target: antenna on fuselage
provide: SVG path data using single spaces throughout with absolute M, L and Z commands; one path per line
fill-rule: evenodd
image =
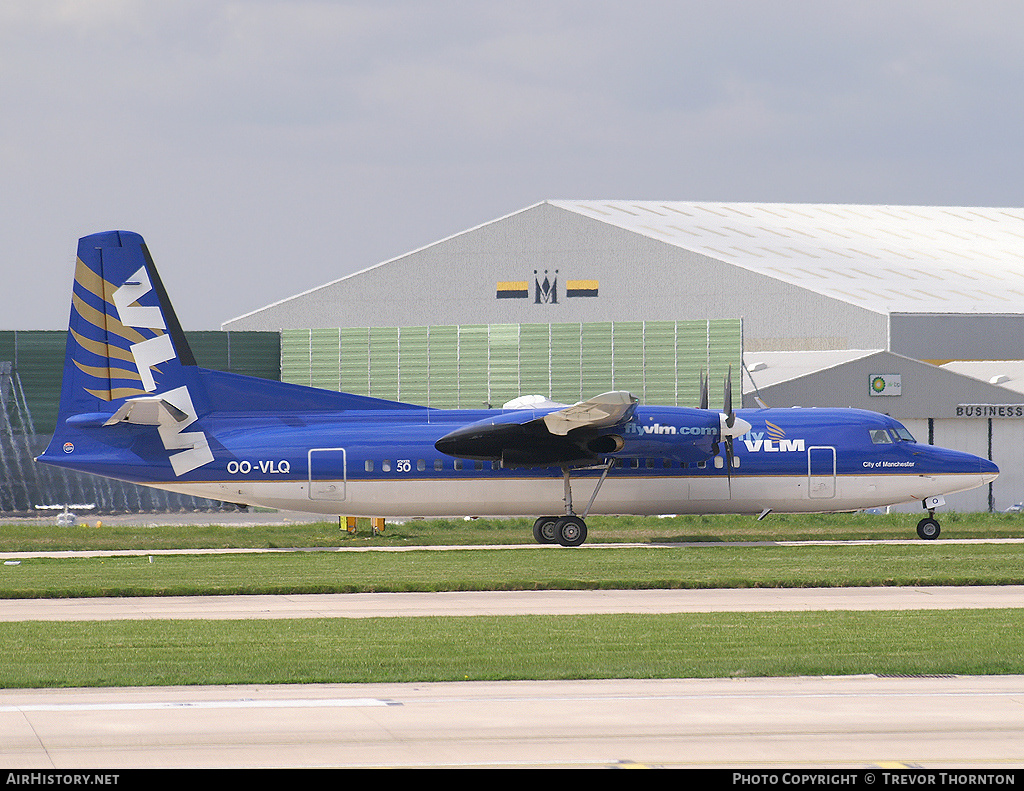
M 760 407 L 764 409 L 770 408 L 762 398 L 758 387 L 752 376 L 752 375 L 744 360 L 742 363 L 742 370 L 745 371 L 753 386 L 756 394 L 754 398 Z

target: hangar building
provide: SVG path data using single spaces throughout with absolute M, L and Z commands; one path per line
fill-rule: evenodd
M 997 461 L 1004 473 L 990 489 L 950 497 L 950 506 L 960 510 L 1002 510 L 1024 500 L 1024 405 L 1024 396 L 1006 374 L 981 377 L 951 361 L 1007 361 L 1024 358 L 1024 213 L 1023 209 L 632 201 L 545 201 L 223 323 L 224 330 L 281 331 L 282 379 L 368 393 L 374 388 L 373 348 L 403 348 L 401 338 L 434 334 L 477 339 L 453 354 L 481 358 L 502 344 L 521 349 L 515 365 L 526 371 L 525 347 L 545 364 L 504 383 L 565 400 L 598 391 L 600 382 L 567 393 L 558 362 L 568 346 L 580 345 L 572 361 L 579 379 L 595 367 L 587 359 L 587 337 L 604 337 L 595 359 L 610 356 L 608 385 L 626 386 L 645 400 L 671 401 L 673 374 L 677 404 L 693 400 L 693 372 L 706 342 L 708 367 L 719 377 L 728 365 L 747 367 L 742 378 L 745 405 L 754 406 L 758 394 L 772 406 L 856 406 L 888 413 L 904 421 L 919 440 L 969 450 Z M 374 394 L 401 398 L 401 370 L 417 353 L 410 351 L 388 362 Z M 475 384 L 473 400 L 501 401 L 489 384 Z M 511 364 L 503 357 L 499 366 L 479 364 L 465 375 L 478 378 Z M 639 370 L 612 382 L 627 356 Z M 706 321 L 706 337 L 694 330 Z
M 223 330 L 275 330 L 298 328 L 692 320 L 742 317 L 744 351 L 883 349 L 920 360 L 1019 359 L 1024 330 L 1024 210 L 959 208 L 607 201 L 545 201 L 223 323 Z

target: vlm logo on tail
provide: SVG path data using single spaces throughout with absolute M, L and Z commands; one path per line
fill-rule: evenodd
M 785 430 L 773 423 L 765 421 L 767 429 L 763 432 L 751 431 L 742 437 L 744 443 L 748 452 L 754 453 L 759 452 L 805 452 L 805 439 L 787 439 Z
M 91 396 L 103 402 L 123 401 L 105 425 L 123 422 L 155 426 L 176 477 L 214 460 L 204 431 L 183 431 L 199 418 L 182 364 L 194 365 L 194 360 L 158 280 L 151 279 L 144 242 L 135 234 L 114 232 L 85 237 L 79 246 L 66 365 L 73 362 L 78 387 L 68 394 L 72 401 Z M 75 411 L 69 403 L 62 403 L 62 413 Z M 154 393 L 161 385 L 167 388 L 163 393 Z

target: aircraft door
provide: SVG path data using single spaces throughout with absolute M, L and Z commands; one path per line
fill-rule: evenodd
M 828 446 L 813 446 L 808 448 L 808 496 L 813 499 L 827 499 L 834 498 L 836 494 L 836 452 L 834 447 Z
M 309 450 L 307 455 L 309 479 L 308 497 L 312 500 L 344 501 L 346 497 L 347 469 L 347 457 L 345 448 L 317 448 Z

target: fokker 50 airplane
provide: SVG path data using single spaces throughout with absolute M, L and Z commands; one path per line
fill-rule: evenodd
M 917 528 L 922 538 L 936 538 L 940 529 L 933 512 L 947 494 L 980 486 L 996 478 L 999 469 L 985 458 L 917 443 L 899 422 L 881 414 L 851 409 L 732 409 L 730 380 L 726 380 L 724 411 L 708 410 L 705 381 L 700 408 L 643 406 L 628 392 L 609 392 L 570 406 L 527 395 L 496 410 L 442 410 L 198 368 L 144 242 L 138 234 L 116 231 L 83 237 L 79 243 L 57 430 L 40 462 L 215 500 L 333 515 L 391 517 L 539 515 L 533 533 L 538 542 L 577 546 L 585 541 L 587 514 L 769 513 L 842 512 L 919 500 L 928 513 Z

